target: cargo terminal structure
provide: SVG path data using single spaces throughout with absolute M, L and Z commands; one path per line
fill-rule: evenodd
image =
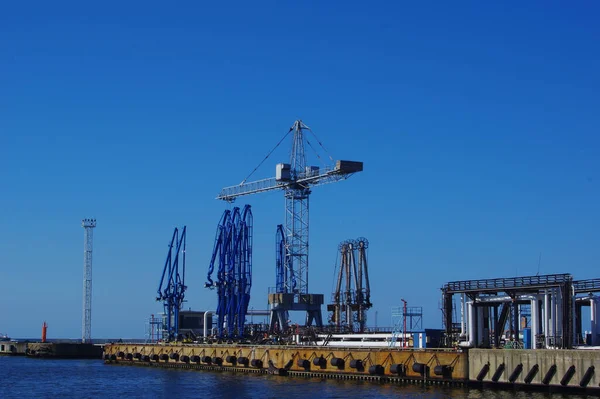
M 216 341 L 210 337 L 191 343 L 174 342 L 157 344 L 115 343 L 104 346 L 104 359 L 107 364 L 269 374 L 288 376 L 377 381 L 390 383 L 515 388 L 600 394 L 600 379 L 595 370 L 600 364 L 596 318 L 598 280 L 574 280 L 570 274 L 549 275 L 452 282 L 443 285 L 442 292 L 446 306 L 443 310 L 446 325 L 452 326 L 451 330 L 445 329 L 439 340 L 430 340 L 431 345 L 420 345 L 421 335 L 435 334 L 435 330 L 411 334 L 411 348 L 401 345 L 389 346 L 389 334 L 368 330 L 360 334 L 345 334 L 327 333 L 327 325 L 315 339 L 314 328 L 299 328 L 289 341 L 261 343 Z M 460 295 L 464 318 L 454 317 L 453 295 Z
M 206 286 L 216 290 L 219 306 L 202 314 L 204 323 L 196 323 L 191 339 L 180 340 L 182 326 L 174 325 L 162 343 L 112 343 L 104 346 L 104 359 L 107 364 L 239 372 L 324 378 L 359 379 L 399 383 L 523 387 L 551 390 L 565 389 L 600 394 L 600 378 L 594 370 L 600 365 L 600 356 L 597 320 L 600 279 L 576 280 L 569 274 L 558 274 L 447 282 L 442 288 L 442 330 L 426 329 L 407 331 L 407 315 L 422 315 L 422 311 L 409 312 L 404 298 L 403 322 L 386 331 L 369 328 L 366 317 L 374 286 L 368 279 L 369 269 L 366 252 L 369 244 L 365 238 L 344 241 L 338 248 L 341 260 L 332 299 L 327 308 L 330 313 L 328 325 L 321 317 L 324 294 L 309 291 L 308 247 L 308 200 L 313 187 L 346 179 L 363 170 L 363 162 L 333 161 L 323 167 L 311 166 L 304 156 L 305 145 L 312 147 L 304 135 L 311 134 L 324 151 L 321 142 L 303 122 L 298 119 L 275 147 L 293 133 L 289 163 L 277 163 L 274 178 L 245 182 L 271 154 L 274 148 L 240 184 L 222 189 L 216 198 L 231 203 L 239 197 L 275 190 L 283 190 L 285 202 L 285 222 L 277 226 L 275 238 L 275 288 L 268 292 L 270 322 L 262 331 L 246 324 L 252 277 L 252 219 L 249 205 L 225 212 L 218 225 Z M 183 272 L 181 282 L 175 277 L 171 286 L 181 289 L 164 291 L 160 300 L 182 299 L 186 287 Z M 290 325 L 288 317 L 291 311 L 306 312 L 305 326 Z M 177 268 L 165 266 L 171 276 L 177 277 Z

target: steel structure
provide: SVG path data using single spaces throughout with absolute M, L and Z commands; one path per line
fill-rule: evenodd
M 239 207 L 234 207 L 232 211 L 226 210 L 223 214 L 218 225 L 215 240 L 213 251 L 208 271 L 206 288 L 217 288 L 218 302 L 216 312 L 218 321 L 217 327 L 219 337 L 239 338 L 243 337 L 245 321 L 248 310 L 252 280 L 252 240 L 253 218 L 250 205 L 245 205 L 241 212 Z M 212 275 L 217 265 L 217 280 L 213 282 Z
M 330 320 L 336 327 L 341 328 L 343 325 L 348 331 L 359 332 L 361 333 L 365 331 L 366 323 L 366 311 L 372 307 L 370 299 L 370 287 L 368 274 L 367 255 L 367 250 L 370 242 L 365 238 L 359 238 L 355 240 L 347 240 L 339 244 L 338 249 L 340 253 L 340 264 L 335 289 L 332 300 L 333 303 L 328 305 L 328 309 L 331 313 Z M 345 281 L 344 287 L 342 289 L 342 283 Z
M 276 177 L 250 182 L 243 181 L 239 185 L 223 188 L 216 199 L 233 202 L 237 197 L 275 190 L 283 190 L 285 199 L 285 223 L 284 227 L 285 247 L 284 267 L 288 271 L 280 275 L 287 276 L 287 280 L 283 282 L 284 289 L 278 293 L 294 293 L 293 303 L 271 302 L 272 310 L 278 309 L 280 318 L 284 319 L 283 314 L 290 310 L 307 310 L 307 325 L 315 316 L 318 324 L 320 319 L 320 304 L 315 303 L 307 304 L 301 297 L 308 295 L 308 272 L 309 268 L 308 255 L 309 231 L 309 197 L 312 187 L 346 179 L 355 173 L 363 170 L 363 162 L 337 161 L 335 165 L 322 168 L 311 166 L 307 166 L 305 152 L 305 142 L 312 147 L 303 132 L 307 131 L 314 135 L 309 127 L 297 119 L 278 145 L 291 133 L 293 133 L 293 141 L 289 164 L 283 163 L 277 164 Z M 287 320 L 281 320 L 283 328 L 287 328 Z M 319 306 L 319 316 L 316 315 L 314 306 Z M 319 302 L 317 296 L 311 296 L 315 301 Z
M 512 347 L 522 345 L 521 336 L 523 329 L 520 325 L 521 314 L 527 311 L 531 316 L 531 345 L 534 349 L 541 346 L 550 347 L 570 348 L 574 342 L 574 306 L 576 287 L 570 274 L 543 275 L 449 282 L 442 287 L 443 308 L 446 333 L 448 337 L 457 335 L 453 329 L 453 295 L 461 294 L 460 336 L 467 339 L 460 344 L 467 347 L 501 347 L 502 333 L 506 333 L 505 339 L 511 342 Z M 457 341 L 461 338 L 455 337 L 452 341 Z M 582 282 L 582 286 L 590 285 Z
M 576 295 L 575 302 L 575 333 L 576 339 L 575 344 L 579 345 L 586 344 L 594 346 L 600 345 L 600 324 L 597 322 L 600 317 L 600 298 L 597 293 L 600 292 L 600 279 L 596 278 L 597 279 L 579 280 L 573 281 L 573 287 Z M 589 307 L 590 320 L 590 325 L 585 326 L 586 320 L 582 307 Z M 587 330 L 587 334 L 584 334 L 584 330 Z
M 581 280 L 573 281 L 573 285 L 576 293 L 589 293 L 600 292 L 600 279 L 590 279 L 586 280 Z
M 295 278 L 292 270 L 286 267 L 285 268 L 286 243 L 283 225 L 278 225 L 276 233 L 276 293 L 292 293 L 296 286 Z
M 395 347 L 397 342 L 398 336 L 402 335 L 402 348 L 407 347 L 406 343 L 407 339 L 406 334 L 406 321 L 407 305 L 407 301 L 403 299 L 400 300 L 404 303 L 402 307 L 393 307 L 391 312 L 392 318 L 392 326 L 393 324 L 392 336 L 389 343 L 389 347 Z
M 92 301 L 92 261 L 93 239 L 93 230 L 96 226 L 96 219 L 82 219 L 82 226 L 84 229 L 84 259 L 83 282 L 83 299 L 82 332 L 82 343 L 91 343 L 91 323 Z
M 155 343 L 162 339 L 163 317 L 156 317 L 152 313 L 146 325 L 146 343 Z
M 177 227 L 174 230 L 157 292 L 156 301 L 163 301 L 165 320 L 163 327 L 163 339 L 167 341 L 177 340 L 179 333 L 179 312 L 183 303 L 186 289 L 185 282 L 186 242 L 186 226 L 180 231 Z M 180 253 L 181 255 L 181 269 L 180 266 Z

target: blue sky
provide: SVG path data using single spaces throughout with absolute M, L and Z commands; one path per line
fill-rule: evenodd
M 49 323 L 48 337 L 80 337 L 83 248 L 82 218 L 95 217 L 92 331 L 94 337 L 143 337 L 146 318 L 162 309 L 154 299 L 173 227 L 188 225 L 187 307 L 200 310 L 216 308 L 216 293 L 203 288 L 217 222 L 227 205 L 213 199 L 222 187 L 240 183 L 299 117 L 312 127 L 334 159 L 363 160 L 365 171 L 344 182 L 315 188 L 311 198 L 310 289 L 330 299 L 338 243 L 349 238 L 368 237 L 373 306 L 368 324 L 389 325 L 391 307 L 406 299 L 410 306 L 424 306 L 426 327 L 440 327 L 439 289 L 446 281 L 536 274 L 541 252 L 541 274 L 572 272 L 577 279 L 598 278 L 600 174 L 599 100 L 600 84 L 600 8 L 596 2 L 411 2 L 226 2 L 181 2 L 176 5 L 149 1 L 99 4 L 28 2 L 2 4 L 0 11 L 0 236 L 0 330 L 16 337 L 38 337 L 44 319 Z M 255 230 L 253 308 L 265 308 L 267 288 L 274 285 L 274 232 L 284 216 L 283 194 L 278 192 L 247 197 L 254 210 Z M 255 174 L 256 179 L 273 176 L 275 163 L 288 159 L 288 141 Z

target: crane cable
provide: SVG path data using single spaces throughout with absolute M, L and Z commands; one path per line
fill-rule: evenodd
M 323 165 L 326 166 L 326 164 L 321 157 L 317 152 L 316 150 L 312 145 L 308 139 L 306 139 L 306 142 L 313 151 L 314 152 L 316 156 Z
M 267 159 L 279 146 L 289 134 L 292 130 L 292 128 L 290 128 L 290 129 L 281 139 L 277 144 L 265 157 L 252 171 L 240 184 L 241 185 L 245 183 L 256 171 Z
M 313 131 L 309 129 L 310 133 L 314 136 L 318 143 L 328 156 L 332 163 L 334 161 L 330 154 L 329 153 L 325 148 L 322 143 Z M 307 141 L 308 143 L 308 140 Z

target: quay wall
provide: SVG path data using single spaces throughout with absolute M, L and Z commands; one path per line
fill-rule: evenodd
M 322 376 L 326 378 L 341 377 L 370 377 L 425 381 L 429 383 L 464 383 L 468 377 L 468 364 L 466 353 L 458 353 L 454 351 L 429 349 L 417 350 L 405 350 L 389 348 L 354 348 L 311 346 L 279 346 L 275 345 L 257 346 L 209 344 L 134 344 L 117 343 L 104 345 L 104 359 L 109 363 L 131 364 L 153 366 L 188 368 L 216 368 L 220 370 L 243 371 L 257 370 L 277 374 Z
M 27 348 L 26 355 L 32 357 L 53 358 L 76 359 L 101 359 L 103 350 L 101 346 L 92 344 L 74 343 L 28 343 Z
M 577 388 L 598 389 L 600 381 L 598 374 L 600 363 L 600 350 L 558 350 L 486 349 L 470 349 L 468 353 L 469 373 L 469 380 L 475 383 L 486 384 L 507 384 L 526 385 L 550 388 Z

